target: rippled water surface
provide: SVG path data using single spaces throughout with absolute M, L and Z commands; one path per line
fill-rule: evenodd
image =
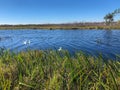
M 62 49 L 66 49 L 73 53 L 77 51 L 81 51 L 81 50 L 93 55 L 98 55 L 96 54 L 101 53 L 107 56 L 109 56 L 113 57 L 118 54 L 120 54 L 120 30 L 0 30 L 0 47 L 5 47 L 3 48 L 9 49 L 15 51 L 19 51 L 28 49 L 39 50 L 54 49 L 58 50 L 61 46 Z

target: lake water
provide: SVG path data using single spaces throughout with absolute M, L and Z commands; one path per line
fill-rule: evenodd
M 100 53 L 107 57 L 115 57 L 116 54 L 120 55 L 120 30 L 0 30 L 0 47 L 5 47 L 3 48 L 9 49 L 13 51 L 20 51 L 28 49 L 36 50 L 40 50 L 53 49 L 57 50 L 61 47 L 62 49 L 66 49 L 72 53 L 80 51 L 85 51 L 85 52 L 93 55 L 97 55 Z

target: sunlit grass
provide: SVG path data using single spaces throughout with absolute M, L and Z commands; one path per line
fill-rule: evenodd
M 33 51 L 21 52 L 17 54 L 11 53 L 8 51 L 6 51 L 0 54 L 0 90 L 120 90 L 120 64 L 119 57 L 114 60 L 106 60 L 108 61 L 103 60 L 102 56 L 94 57 L 86 55 L 80 52 L 81 53 L 77 53 L 74 57 L 70 55 L 67 51 L 61 50 L 63 51 L 55 51 L 51 50 L 45 51 L 35 51 L 37 50 Z
M 32 25 L 27 24 L 29 25 L 0 25 L 0 30 L 7 30 L 5 29 L 10 30 L 14 30 L 27 29 L 25 30 L 32 29 L 43 29 L 47 30 L 45 29 L 50 30 L 58 30 L 56 29 L 65 30 L 74 30 L 78 29 L 82 30 L 86 29 L 84 30 L 89 29 L 94 29 L 98 30 L 107 29 L 115 29 L 119 30 L 120 28 L 120 24 L 118 23 L 114 24 L 114 23 L 111 25 L 106 25 L 103 23 L 102 23 L 98 25 L 95 23 L 91 23 L 87 24 L 86 22 L 86 24 L 82 23 L 77 23 L 79 24 L 73 23 L 69 24 L 65 23 L 67 24 L 45 24 L 41 25 L 43 24 L 39 25 L 41 24 L 36 25 L 38 24 L 34 25 L 30 24 Z

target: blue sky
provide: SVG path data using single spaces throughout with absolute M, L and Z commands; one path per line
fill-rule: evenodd
M 98 21 L 103 21 L 103 19 L 104 15 L 115 10 L 116 9 L 120 8 L 120 0 L 0 0 L 0 24 L 33 24 L 50 23 L 60 23 L 75 22 L 79 22 L 83 21 L 86 22 L 93 21 L 91 22 Z M 120 18 L 120 15 L 119 15 L 115 18 Z

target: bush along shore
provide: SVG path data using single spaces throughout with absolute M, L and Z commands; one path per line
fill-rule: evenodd
M 103 60 L 102 56 L 94 57 L 87 55 L 81 52 L 80 53 L 76 53 L 75 56 L 70 56 L 69 52 L 63 50 L 61 51 L 48 50 L 46 51 L 39 50 L 35 50 L 33 51 L 21 52 L 16 54 L 8 51 L 1 52 L 0 55 L 0 90 L 120 90 L 120 61 L 118 56 L 115 60 Z

